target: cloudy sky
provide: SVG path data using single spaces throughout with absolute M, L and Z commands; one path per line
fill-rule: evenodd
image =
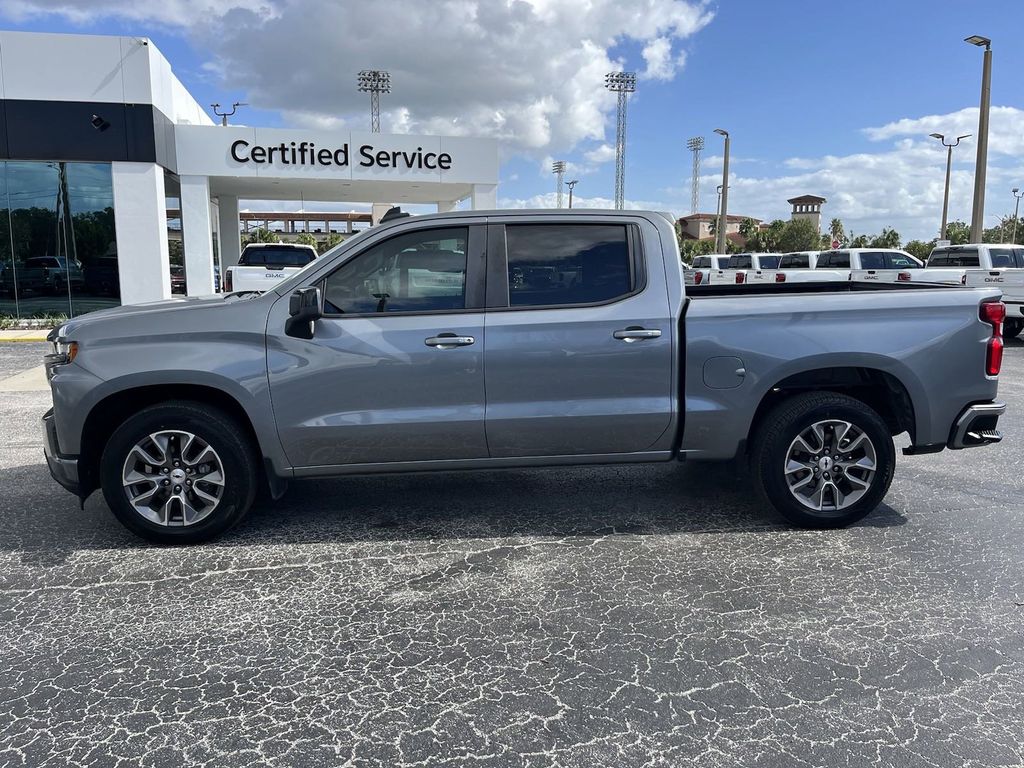
M 873 232 L 892 225 L 906 238 L 935 236 L 941 207 L 945 152 L 928 133 L 976 134 L 982 51 L 961 41 L 972 33 L 994 38 L 993 104 L 986 226 L 1012 211 L 1011 187 L 1024 184 L 1024 48 L 1018 44 L 1024 13 L 1021 0 L 778 1 L 748 0 L 120 0 L 3 0 L 0 19 L 6 28 L 138 35 L 152 38 L 200 103 L 244 101 L 252 105 L 239 115 L 247 124 L 367 128 L 368 100 L 354 89 L 355 72 L 366 67 L 390 70 L 394 91 L 381 99 L 385 131 L 497 136 L 502 146 L 500 205 L 552 205 L 554 197 L 551 159 L 567 159 L 582 205 L 610 205 L 613 187 L 614 98 L 602 88 L 604 73 L 622 68 L 639 74 L 638 92 L 630 99 L 626 195 L 629 205 L 690 213 L 690 136 L 706 136 L 700 209 L 713 211 L 721 170 L 721 142 L 712 129 L 722 126 L 733 134 L 730 212 L 766 218 L 788 215 L 787 197 L 808 192 L 828 197 L 825 215 L 842 217 L 848 231 Z M 969 219 L 975 147 L 969 138 L 955 151 L 950 218 Z

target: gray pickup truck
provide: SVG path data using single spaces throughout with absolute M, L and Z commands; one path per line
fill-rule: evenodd
M 83 499 L 100 487 L 112 512 L 133 532 L 157 542 L 197 542 L 221 533 L 244 517 L 259 490 L 278 500 L 292 479 L 366 473 L 747 458 L 758 492 L 793 524 L 823 527 L 847 525 L 875 509 L 888 490 L 896 463 L 894 435 L 909 432 L 911 454 L 996 443 L 1003 405 L 995 401 L 1005 312 L 998 289 L 935 285 L 843 283 L 685 287 L 672 222 L 657 212 L 473 211 L 393 219 L 343 243 L 270 291 L 159 302 L 88 314 L 54 330 L 46 363 L 55 407 L 44 416 L 46 460 L 56 481 Z

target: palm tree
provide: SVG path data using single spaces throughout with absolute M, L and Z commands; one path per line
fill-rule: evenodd
M 832 240 L 838 241 L 841 246 L 845 243 L 846 237 L 843 225 L 839 218 L 833 218 L 830 223 L 829 230 Z

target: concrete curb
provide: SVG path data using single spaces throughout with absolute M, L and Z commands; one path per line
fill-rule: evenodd
M 0 330 L 0 343 L 7 342 L 45 342 L 50 329 L 35 329 L 31 330 Z

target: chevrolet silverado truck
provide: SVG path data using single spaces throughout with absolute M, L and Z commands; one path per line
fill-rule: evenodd
M 792 524 L 837 528 L 871 513 L 887 493 L 896 465 L 895 435 L 908 432 L 911 455 L 999 442 L 998 420 L 1006 406 L 996 401 L 1004 314 L 999 289 L 936 285 L 852 283 L 684 286 L 673 222 L 656 212 L 468 211 L 393 219 L 344 242 L 268 292 L 175 299 L 86 314 L 53 331 L 46 366 L 54 406 L 43 418 L 46 461 L 55 480 L 83 500 L 99 487 L 111 511 L 129 530 L 157 542 L 184 543 L 210 539 L 241 520 L 261 489 L 268 499 L 279 499 L 292 479 L 353 474 L 746 459 L 756 491 Z
M 937 247 L 930 253 L 925 270 L 912 272 L 914 281 L 946 283 L 973 286 L 987 286 L 998 287 L 1003 293 L 1003 301 L 1007 308 L 1004 332 L 1005 337 L 1014 338 L 1024 331 L 1024 246 L 1011 244 L 968 244 L 962 245 Z
M 225 273 L 225 291 L 229 293 L 247 291 L 265 291 L 269 290 L 317 258 L 317 251 L 311 245 L 286 243 L 252 243 L 245 246 L 240 255 L 238 264 L 227 267 Z

